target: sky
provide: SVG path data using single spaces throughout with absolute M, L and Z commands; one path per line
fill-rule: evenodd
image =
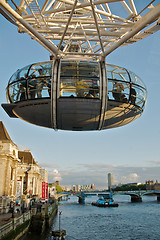
M 50 183 L 60 179 L 60 184 L 64 186 L 70 186 L 74 184 L 84 185 L 94 183 L 97 188 L 107 188 L 107 174 L 111 171 L 114 175 L 115 184 L 121 183 L 138 182 L 145 183 L 145 180 L 156 180 L 160 181 L 160 109 L 159 104 L 160 76 L 159 72 L 160 68 L 160 31 L 138 42 L 124 47 L 119 48 L 109 55 L 106 60 L 109 63 L 124 67 L 132 71 L 140 77 L 144 82 L 148 91 L 147 103 L 144 112 L 140 118 L 133 122 L 125 126 L 108 130 L 87 132 L 57 131 L 33 125 L 19 119 L 10 118 L 0 105 L 0 119 L 4 124 L 13 142 L 17 144 L 20 150 L 31 150 L 33 156 L 40 166 L 45 167 L 48 171 Z M 0 15 L 0 103 L 6 103 L 6 94 L 5 90 L 9 79 L 16 70 L 29 64 L 44 61 L 48 61 L 51 54 L 26 34 L 19 34 L 16 27 L 7 21 L 4 17 Z

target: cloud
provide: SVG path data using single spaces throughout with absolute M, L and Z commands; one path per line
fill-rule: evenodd
M 46 163 L 40 162 L 39 165 L 40 166 L 47 169 L 48 170 L 54 169 L 59 167 L 57 166 L 59 165 L 52 163 Z
M 62 171 L 61 173 L 63 177 L 62 185 L 72 186 L 74 184 L 79 185 L 83 185 L 96 184 L 97 187 L 101 187 L 103 182 L 104 189 L 105 188 L 107 188 L 107 176 L 105 172 L 103 173 L 99 172 L 87 171 L 78 171 L 78 170 L 73 172 L 67 173 L 65 171 L 65 175 Z
M 57 169 L 55 169 L 53 170 L 48 172 L 49 183 L 50 181 L 51 183 L 57 181 L 61 181 L 62 179 L 61 175 Z
M 79 164 L 81 167 L 87 170 L 89 169 L 90 170 L 96 171 L 94 170 L 99 171 L 104 171 L 105 169 L 105 171 L 109 169 L 110 169 L 110 171 L 115 169 L 117 166 L 118 165 L 112 165 L 101 163 L 98 163 L 94 164 Z
M 122 178 L 122 183 L 128 183 L 137 182 L 139 178 L 138 174 L 136 173 L 131 173 L 131 174 L 124 176 L 122 176 L 121 180 Z
M 66 186 L 71 186 L 74 184 L 78 185 L 95 184 L 96 188 L 107 189 L 108 187 L 108 173 L 113 173 L 114 177 L 114 183 L 116 184 L 120 183 L 125 184 L 134 182 L 138 182 L 145 183 L 146 180 L 156 180 L 160 181 L 159 172 L 159 168 L 155 166 L 149 167 L 132 167 L 120 165 L 111 165 L 102 163 L 96 164 L 98 163 L 94 164 L 79 164 L 77 167 L 73 168 L 74 167 L 65 169 L 56 167 L 49 171 L 49 182 L 53 182 L 54 181 L 59 180 L 61 185 Z
M 156 159 L 158 160 L 153 160 L 147 161 L 153 165 L 160 165 L 160 160 Z

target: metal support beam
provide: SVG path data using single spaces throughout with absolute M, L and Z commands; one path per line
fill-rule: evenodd
M 101 10 L 97 9 L 96 8 L 95 12 L 103 15 L 107 17 L 111 17 L 112 19 L 116 19 L 123 22 L 130 22 L 130 21 L 116 15 L 111 14 Z M 68 11 L 72 9 L 72 6 L 65 6 L 67 7 L 62 7 L 58 9 L 55 9 L 43 12 L 46 16 L 46 14 L 50 14 L 58 12 Z M 90 6 L 90 2 L 85 2 L 87 3 L 81 3 L 83 4 L 78 3 L 75 9 L 83 9 L 83 8 L 87 10 L 92 11 L 92 10 Z M 110 0 L 111 1 L 105 0 L 98 0 L 94 2 L 94 5 L 97 5 L 109 2 L 110 2 L 112 1 Z M 73 5 L 73 1 L 68 0 L 64 0 L 62 1 L 68 4 Z M 118 0 L 113 0 L 112 2 L 118 2 Z M 30 17 L 33 15 L 28 15 L 28 17 Z
M 97 18 L 95 12 L 94 6 L 92 0 L 90 0 L 92 11 L 93 16 L 94 18 L 97 31 L 100 43 L 100 45 L 103 53 L 104 51 L 104 49 L 103 44 L 101 40 L 101 35 L 99 27 L 97 20 Z
M 106 57 L 108 55 L 120 46 L 125 42 L 135 35 L 139 32 L 149 24 L 153 22 L 159 17 L 160 17 L 160 3 L 148 13 L 140 20 L 135 25 L 132 30 L 119 40 L 113 45 L 107 49 L 103 54 L 102 52 L 102 57 Z
M 57 128 L 57 89 L 58 73 L 59 61 L 58 59 L 53 62 L 52 71 L 51 89 L 51 121 L 52 127 L 55 131 Z
M 58 49 L 48 41 L 40 34 L 31 26 L 15 11 L 11 8 L 9 4 L 4 0 L 0 0 L 0 6 L 2 6 L 10 16 L 11 16 L 21 24 L 33 35 L 38 39 L 40 43 L 42 42 L 43 47 L 44 45 L 51 51 L 54 56 L 57 56 L 59 53 Z
M 107 106 L 108 96 L 107 91 L 108 93 L 108 82 L 106 68 L 105 64 L 105 60 L 100 63 L 101 71 L 101 77 L 102 91 L 101 106 L 101 110 L 99 124 L 98 130 L 101 130 L 103 127 L 104 118 Z
M 67 23 L 64 31 L 60 42 L 58 46 L 58 50 L 59 50 L 62 43 L 64 39 L 64 37 L 65 35 L 71 20 L 76 6 L 78 0 L 75 0 L 73 7 L 71 12 Z

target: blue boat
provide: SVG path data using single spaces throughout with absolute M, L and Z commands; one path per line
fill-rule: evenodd
M 100 198 L 95 202 L 92 202 L 92 205 L 99 207 L 117 207 L 120 205 L 116 202 L 114 202 L 113 198 L 108 199 Z

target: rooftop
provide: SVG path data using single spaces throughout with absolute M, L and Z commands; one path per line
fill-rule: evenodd
M 23 151 L 18 151 L 18 158 L 20 159 L 22 163 L 32 164 L 37 165 L 37 164 L 30 151 L 29 150 L 25 151 L 27 150 Z
M 4 125 L 2 121 L 0 121 L 0 140 L 7 140 L 12 141 Z

